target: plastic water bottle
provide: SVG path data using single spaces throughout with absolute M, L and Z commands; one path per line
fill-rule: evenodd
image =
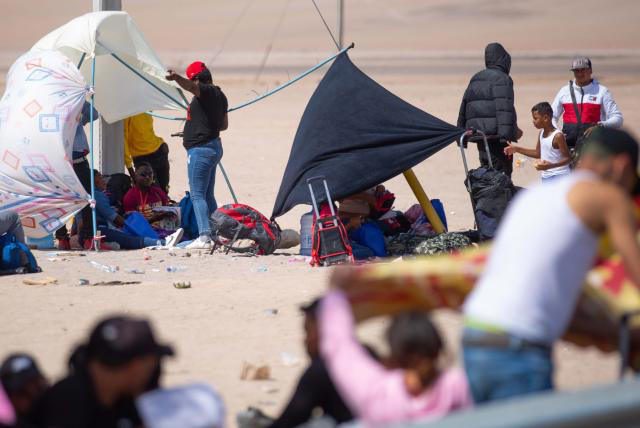
M 301 216 L 300 223 L 300 254 L 306 256 L 311 256 L 313 238 L 312 235 L 313 223 L 313 219 L 314 213 L 311 211 Z
M 97 269 L 103 271 L 103 272 L 114 273 L 118 271 L 118 267 L 116 266 L 105 265 L 95 261 L 90 261 L 90 264 Z
M 167 266 L 166 269 L 167 272 L 179 272 L 186 271 L 186 267 L 182 266 Z

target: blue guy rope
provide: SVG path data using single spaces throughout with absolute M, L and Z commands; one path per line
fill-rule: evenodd
M 232 108 L 228 109 L 228 113 L 248 106 L 252 104 L 276 93 L 298 81 L 320 68 L 340 55 L 346 52 L 354 47 L 354 43 L 351 44 L 338 52 L 334 55 L 328 58 L 311 68 L 285 83 L 259 96 L 254 99 L 244 103 Z
M 91 193 L 92 225 L 94 242 L 94 250 L 98 250 L 99 241 L 95 239 L 97 235 L 97 221 L 96 217 L 95 194 L 94 164 L 94 134 L 93 129 L 94 125 L 93 123 L 94 119 L 93 115 L 94 109 L 94 96 L 93 89 L 95 86 L 95 68 L 96 58 L 94 53 L 91 68 L 91 78 L 92 92 L 90 100 L 90 142 L 90 149 L 91 153 L 90 162 L 91 168 L 90 177 Z
M 183 104 L 165 91 L 161 88 L 152 82 L 132 67 L 127 63 L 120 58 L 114 53 L 111 52 L 110 55 L 131 71 L 150 85 L 156 89 L 168 98 L 185 109 L 187 109 L 186 105 Z
M 304 72 L 285 83 L 251 100 L 229 109 L 226 111 L 231 112 L 243 108 L 272 95 L 293 84 L 322 67 L 342 54 L 355 47 L 353 43 L 348 46 Z M 147 112 L 149 115 L 163 119 L 170 120 L 187 120 L 183 117 L 175 117 L 165 116 L 151 112 Z

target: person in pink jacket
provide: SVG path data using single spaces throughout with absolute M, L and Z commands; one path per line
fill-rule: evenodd
M 390 368 L 386 367 L 372 358 L 359 343 L 354 333 L 354 317 L 344 292 L 332 290 L 321 301 L 319 317 L 320 335 L 320 351 L 336 388 L 356 417 L 364 422 L 367 426 L 401 421 L 438 419 L 454 411 L 473 406 L 466 378 L 460 369 L 440 370 L 439 358 L 443 350 L 443 342 L 437 330 L 425 312 L 410 312 L 396 315 L 386 333 L 390 349 Z

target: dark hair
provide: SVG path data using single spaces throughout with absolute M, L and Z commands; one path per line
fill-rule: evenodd
M 386 333 L 387 339 L 391 353 L 391 357 L 401 365 L 405 365 L 409 356 L 418 356 L 436 359 L 442 351 L 444 346 L 441 336 L 429 317 L 428 313 L 419 311 L 412 311 L 399 314 L 394 317 Z
M 205 69 L 193 77 L 193 79 L 197 79 L 201 82 L 206 83 L 212 83 L 212 75 L 209 69 Z
M 151 169 L 152 172 L 154 172 L 152 165 L 148 162 L 140 162 L 136 167 L 134 172 L 137 176 L 139 170 L 142 168 L 147 168 Z
M 532 107 L 531 111 L 532 113 L 536 112 L 542 116 L 546 115 L 550 117 L 553 117 L 553 110 L 551 106 L 547 101 L 538 103 Z
M 317 298 L 307 304 L 300 306 L 300 309 L 303 314 L 308 317 L 314 319 L 316 319 L 317 314 L 317 310 L 319 306 L 320 302 L 320 298 Z

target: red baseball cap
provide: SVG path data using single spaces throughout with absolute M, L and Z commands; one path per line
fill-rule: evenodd
M 198 74 L 207 69 L 206 65 L 202 62 L 200 61 L 196 61 L 192 63 L 186 68 L 186 75 L 189 80 L 193 80 Z

